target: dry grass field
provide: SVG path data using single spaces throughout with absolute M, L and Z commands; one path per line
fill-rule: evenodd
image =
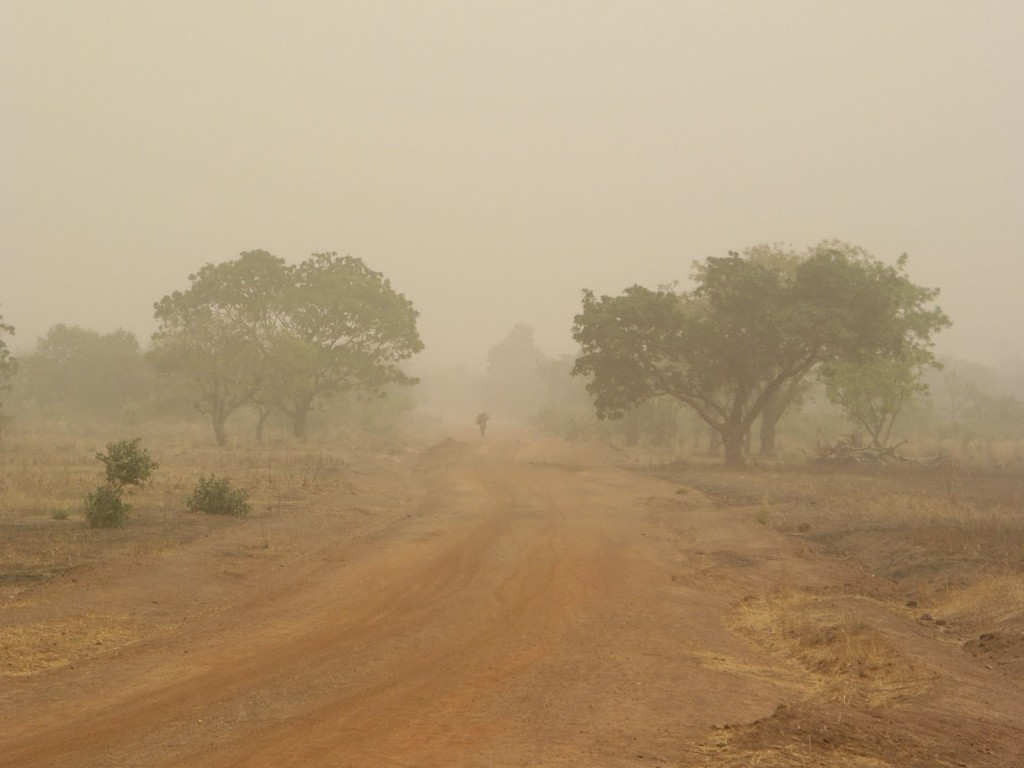
M 94 560 L 173 546 L 207 532 L 212 521 L 185 514 L 184 500 L 200 475 L 212 473 L 225 476 L 251 490 L 258 510 L 263 513 L 300 502 L 303 497 L 323 486 L 325 478 L 339 459 L 313 450 L 266 450 L 250 447 L 219 451 L 206 445 L 200 436 L 185 436 L 144 441 L 160 465 L 149 485 L 131 498 L 135 511 L 131 523 L 121 530 L 89 531 L 83 524 L 83 498 L 103 480 L 103 465 L 94 457 L 112 437 L 12 438 L 0 444 L 0 522 L 3 526 L 2 583 L 15 589 Z
M 931 470 L 913 467 L 825 470 L 808 465 L 799 469 L 729 472 L 698 462 L 678 462 L 647 470 L 704 494 L 722 509 L 743 509 L 761 526 L 781 533 L 846 575 L 842 587 L 809 588 L 798 580 L 749 596 L 736 606 L 731 627 L 778 656 L 797 660 L 807 672 L 808 694 L 801 704 L 781 707 L 773 717 L 730 730 L 708 752 L 709 764 L 735 766 L 760 765 L 782 766 L 979 765 L 919 723 L 933 714 L 936 725 L 946 720 L 922 703 L 936 700 L 935 690 L 947 686 L 938 671 L 956 670 L 967 678 L 978 667 L 1010 680 L 1024 680 L 1024 475 L 1020 472 L 968 469 L 960 465 Z M 905 727 L 871 727 L 883 711 L 904 713 Z M 977 733 L 967 741 L 984 755 L 990 734 Z M 960 700 L 965 717 L 978 703 Z M 1003 758 L 992 758 L 992 765 L 1014 765 Z M 950 655 L 936 657 L 936 647 Z M 908 635 L 908 621 L 917 629 Z
M 48 734 L 45 703 L 73 679 L 82 700 L 123 662 L 175 669 L 171 648 L 254 624 L 250 681 L 275 676 L 296 643 L 307 648 L 321 679 L 302 690 L 277 685 L 249 694 L 292 719 L 249 722 L 163 737 L 158 715 L 139 724 L 162 746 L 141 764 L 230 765 L 259 740 L 269 750 L 246 764 L 283 759 L 272 745 L 288 743 L 312 765 L 359 758 L 364 765 L 463 765 L 1010 766 L 1024 748 L 1019 682 L 1024 674 L 1024 475 L 1008 471 L 926 470 L 914 467 L 827 471 L 811 467 L 727 471 L 698 460 L 662 464 L 603 447 L 526 439 L 492 444 L 464 437 L 432 448 L 362 439 L 345 444 L 239 444 L 227 450 L 211 448 L 202 433 L 153 433 L 142 440 L 160 465 L 149 485 L 132 497 L 135 512 L 122 529 L 89 529 L 82 518 L 82 499 L 103 474 L 94 454 L 122 435 L 15 437 L 0 444 L 0 680 L 12 685 L 6 718 L 21 765 L 44 765 L 56 754 L 34 744 L 32 733 Z M 199 476 L 213 472 L 249 490 L 253 511 L 245 520 L 188 514 L 183 500 Z M 345 725 L 328 741 L 315 729 L 328 711 L 369 713 L 391 687 L 399 699 L 417 691 L 421 730 L 403 739 L 402 704 L 389 704 L 360 727 Z M 70 766 L 100 765 L 109 747 L 84 720 L 82 728 L 66 728 Z M 326 692 L 364 688 L 324 654 L 337 646 L 377 671 L 359 695 Z M 352 625 L 324 616 L 334 582 Z M 392 758 L 374 762 L 371 733 L 391 750 Z M 445 664 L 443 675 L 405 657 Z M 173 720 L 189 698 L 159 716 Z M 473 628 L 452 634 L 435 623 Z M 642 681 L 647 698 L 629 692 Z
M 109 442 L 127 438 L 125 434 L 99 432 L 88 436 L 59 434 L 19 436 L 0 442 L 0 609 L 16 610 L 18 595 L 56 579 L 75 580 L 76 571 L 86 568 L 126 568 L 212 535 L 239 527 L 238 519 L 188 513 L 185 500 L 200 476 L 215 474 L 248 491 L 252 510 L 246 522 L 255 529 L 248 555 L 271 547 L 274 528 L 298 518 L 325 492 L 351 492 L 360 474 L 388 467 L 395 449 L 387 443 L 365 439 L 340 448 L 280 441 L 266 445 L 244 443 L 223 451 L 211 445 L 206 431 L 159 432 L 142 439 L 159 466 L 148 484 L 129 498 L 134 510 L 124 528 L 90 529 L 84 519 L 84 496 L 103 480 L 103 465 L 94 457 Z M 53 621 L 5 623 L 0 611 L 0 676 L 31 675 L 43 669 L 61 667 L 105 649 L 135 642 L 144 632 L 126 615 L 82 615 L 62 617 L 58 627 Z

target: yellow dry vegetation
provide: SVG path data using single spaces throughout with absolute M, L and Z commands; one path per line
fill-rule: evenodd
M 115 652 L 139 640 L 141 635 L 131 616 L 90 614 L 78 617 L 69 617 L 58 620 L 6 624 L 0 634 L 0 676 L 14 677 L 31 675 L 47 670 L 65 666 L 97 654 Z
M 927 691 L 935 675 L 919 667 L 893 643 L 887 635 L 864 618 L 870 612 L 853 609 L 835 599 L 797 591 L 786 591 L 749 598 L 738 607 L 734 617 L 734 629 L 758 644 L 782 657 L 797 660 L 806 668 L 814 698 L 846 705 L 856 700 L 875 707 Z M 857 603 L 867 602 L 865 598 L 858 598 Z
M 990 628 L 1005 624 L 1024 621 L 1024 574 L 1013 572 L 1007 572 L 980 579 L 962 589 L 951 591 L 936 613 L 947 620 L 954 620 L 966 627 L 973 628 Z

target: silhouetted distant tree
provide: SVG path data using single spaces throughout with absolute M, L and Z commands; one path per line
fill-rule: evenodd
M 534 329 L 528 324 L 516 324 L 505 338 L 490 349 L 487 356 L 487 366 L 484 379 L 484 398 L 488 408 L 499 415 L 530 422 L 537 418 L 547 399 L 547 387 L 543 376 L 544 357 L 534 342 Z
M 76 326 L 60 324 L 52 327 L 38 342 L 34 350 L 23 359 L 21 373 L 25 398 L 37 404 L 44 415 L 58 418 L 91 417 L 120 421 L 134 406 L 150 397 L 152 382 L 152 373 L 135 336 L 126 330 L 119 330 L 106 334 Z
M 0 391 L 8 389 L 10 380 L 17 370 L 17 362 L 12 355 L 4 339 L 4 335 L 12 335 L 16 332 L 14 326 L 3 322 L 3 318 L 0 314 Z M 0 401 L 0 434 L 1 436 L 6 422 L 6 418 L 3 412 L 3 403 Z

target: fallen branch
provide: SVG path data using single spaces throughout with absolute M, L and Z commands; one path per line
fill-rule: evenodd
M 841 435 L 837 441 L 831 443 L 818 437 L 816 462 L 830 464 L 854 464 L 874 466 L 882 466 L 894 461 L 906 460 L 895 452 L 906 440 L 892 446 L 863 445 L 858 435 Z

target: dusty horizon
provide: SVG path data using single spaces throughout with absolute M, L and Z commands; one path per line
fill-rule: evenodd
M 785 242 L 800 250 L 830 237 L 858 244 L 888 263 L 907 251 L 913 280 L 943 290 L 939 302 L 955 323 L 937 338 L 937 352 L 989 364 L 1024 357 L 1016 331 L 1024 318 L 1017 295 L 1024 280 L 1024 180 L 1024 99 L 1015 74 L 1024 69 L 1024 10 L 1012 3 L 961 5 L 859 3 L 844 6 L 687 3 L 508 5 L 444 2 L 425 7 L 348 3 L 259 7 L 234 1 L 203 8 L 106 2 L 62 7 L 14 2 L 0 10 L 0 97 L 8 106 L 1 123 L 0 315 L 18 329 L 11 347 L 24 352 L 53 325 L 66 322 L 105 332 L 124 326 L 145 344 L 155 326 L 151 305 L 203 265 L 261 247 L 294 263 L 319 250 L 352 254 L 386 275 L 418 308 L 425 363 L 483 365 L 487 351 L 520 322 L 534 326 L 539 348 L 551 355 L 575 351 L 569 332 L 583 287 L 614 295 L 629 285 L 686 281 L 692 261 L 765 242 Z

